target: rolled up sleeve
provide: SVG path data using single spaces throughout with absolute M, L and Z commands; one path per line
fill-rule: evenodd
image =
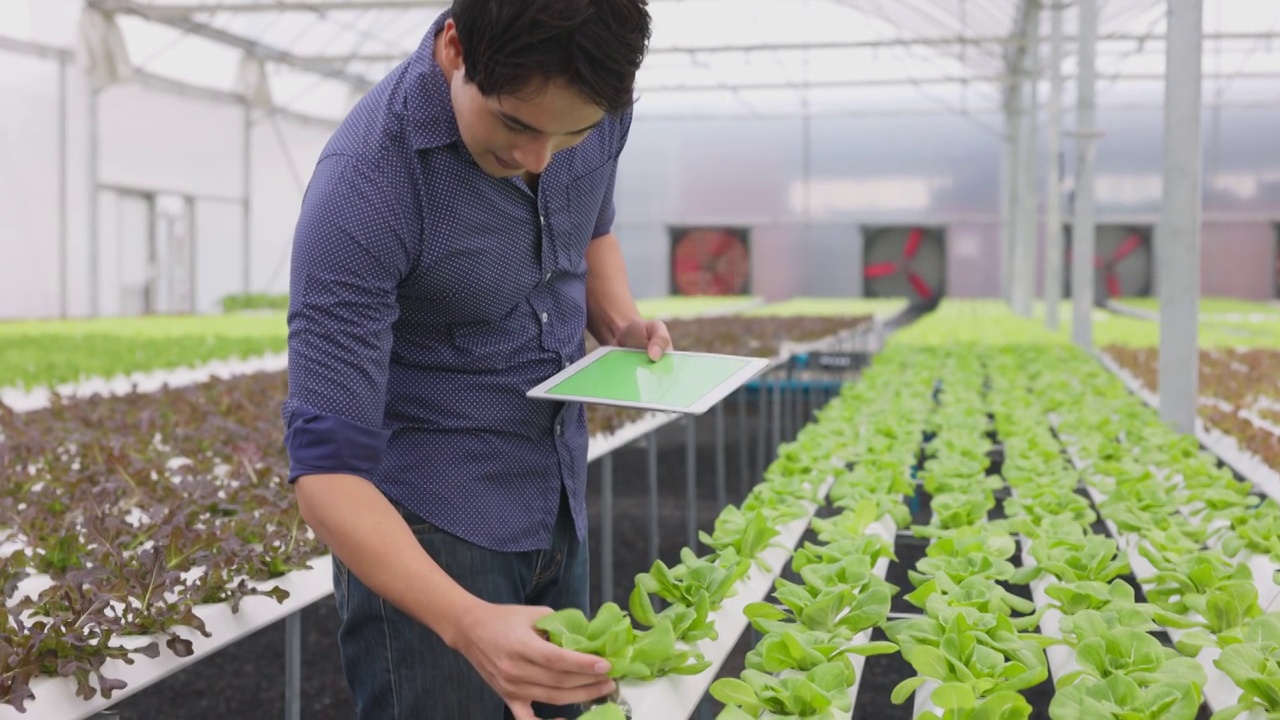
M 407 231 L 403 212 L 395 207 L 377 172 L 348 156 L 333 155 L 321 159 L 306 191 L 293 241 L 288 322 L 288 394 L 281 410 L 285 428 L 284 442 L 290 460 L 289 483 L 307 474 L 342 473 L 369 478 L 380 466 L 390 434 L 383 428 L 392 340 L 392 326 L 398 316 L 397 287 L 412 266 L 415 245 Z

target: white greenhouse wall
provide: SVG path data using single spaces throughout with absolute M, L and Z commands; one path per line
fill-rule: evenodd
M 105 90 L 99 95 L 100 181 L 104 185 L 226 199 L 242 197 L 243 175 L 244 111 L 236 105 L 154 91 L 132 85 L 116 85 Z
M 196 311 L 203 313 L 221 312 L 221 300 L 228 295 L 241 292 L 244 260 L 243 231 L 243 206 L 239 203 L 230 203 L 207 200 L 200 200 L 195 205 L 195 235 L 197 276 L 196 281 Z
M 62 214 L 59 204 L 59 64 L 47 60 L 0 52 L 0 94 L 10 111 L 0 112 L 0 317 L 30 317 L 57 313 L 60 305 L 59 290 L 60 243 Z
M 269 118 L 255 123 L 251 139 L 252 145 L 251 216 L 252 220 L 251 289 L 256 292 L 287 293 L 289 278 L 289 253 L 305 188 L 311 177 L 318 158 L 334 130 L 278 118 L 278 131 Z

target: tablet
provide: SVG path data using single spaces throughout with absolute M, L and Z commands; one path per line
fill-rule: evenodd
M 657 362 L 651 361 L 645 351 L 608 346 L 595 350 L 529 391 L 528 397 L 557 401 L 601 404 L 697 415 L 701 415 L 768 367 L 769 359 L 683 351 L 669 351 Z

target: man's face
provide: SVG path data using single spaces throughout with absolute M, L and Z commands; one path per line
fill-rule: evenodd
M 475 85 L 466 81 L 460 45 L 451 19 L 437 40 L 437 61 L 450 84 L 453 106 L 462 140 L 477 163 L 487 173 L 496 177 L 506 177 L 543 172 L 554 154 L 580 143 L 604 117 L 603 110 L 560 81 L 547 82 L 527 93 L 490 97 L 483 96 Z

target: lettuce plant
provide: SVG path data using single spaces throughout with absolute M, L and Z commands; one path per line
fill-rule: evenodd
M 894 689 L 891 698 L 894 703 L 901 703 L 929 678 L 944 684 L 964 684 L 975 698 L 1033 687 L 1048 678 L 1048 666 L 1042 645 L 1044 638 L 1019 632 L 1008 617 L 982 613 L 972 608 L 950 608 L 950 612 L 939 613 L 939 618 L 927 617 L 891 621 L 884 626 L 889 639 L 899 645 L 903 656 L 919 674 L 902 682 Z
M 590 621 L 578 608 L 568 608 L 544 616 L 536 622 L 536 627 L 546 633 L 549 641 L 564 648 L 601 657 L 612 665 L 608 676 L 615 679 L 651 679 L 670 674 L 695 675 L 711 666 L 699 651 L 677 649 L 675 631 L 670 622 L 657 622 L 651 630 L 637 633 L 629 618 L 615 603 L 605 603 Z
M 933 517 L 929 526 L 912 528 L 916 534 L 923 537 L 937 536 L 940 530 L 947 530 L 976 524 L 985 521 L 989 512 L 995 505 L 995 500 L 990 491 L 979 489 L 970 491 L 946 492 L 932 497 L 931 502 Z
M 1083 680 L 1056 692 L 1049 706 L 1050 716 L 1056 720 L 1196 720 L 1202 700 L 1201 687 L 1187 680 L 1166 680 L 1143 687 L 1126 675 L 1116 673 L 1103 680 Z
M 1103 617 L 1094 611 L 1085 611 L 1072 617 L 1071 632 L 1076 640 L 1076 661 L 1080 669 L 1058 679 L 1057 688 L 1064 688 L 1085 677 L 1104 680 L 1114 675 L 1125 675 L 1142 687 L 1172 680 L 1185 681 L 1202 688 L 1207 680 L 1203 667 L 1193 659 L 1180 656 L 1175 650 L 1165 647 L 1153 636 L 1142 630 L 1107 624 Z
M 917 720 L 1028 720 L 1033 710 L 1032 706 L 1017 692 L 1001 692 L 980 698 L 976 697 L 967 685 L 952 683 L 936 687 L 931 697 L 932 703 L 941 710 L 941 714 L 928 710 L 917 716 Z
M 897 560 L 892 541 L 879 536 L 868 534 L 853 538 L 845 538 L 824 544 L 806 542 L 792 555 L 791 568 L 798 573 L 808 565 L 840 562 L 849 557 L 865 558 L 868 564 L 873 567 L 882 558 Z
M 746 514 L 734 505 L 728 505 L 718 516 L 711 534 L 699 530 L 699 537 L 702 543 L 721 552 L 731 548 L 737 557 L 750 559 L 759 563 L 759 554 L 769 547 L 777 545 L 774 540 L 779 534 L 777 518 L 773 517 L 766 510 L 757 510 Z
M 619 705 L 615 703 L 609 702 L 592 707 L 582 714 L 578 716 L 578 720 L 628 720 L 627 712 Z
M 746 667 L 757 671 L 775 674 L 790 670 L 806 672 L 828 662 L 847 661 L 847 656 L 852 654 L 865 656 L 892 653 L 898 649 L 895 644 L 882 641 L 853 645 L 839 633 L 826 633 L 798 628 L 765 634 L 752 650 L 748 652 L 745 662 Z
M 1280 719 L 1280 615 L 1273 613 L 1256 618 L 1243 627 L 1236 642 L 1229 644 L 1213 664 L 1228 675 L 1241 690 L 1242 694 L 1239 702 L 1216 712 L 1212 720 L 1230 720 L 1249 711 L 1260 711 L 1267 720 Z
M 1065 583 L 1095 582 L 1106 583 L 1130 570 L 1126 554 L 1121 554 L 1115 540 L 1108 537 L 1084 533 L 1078 530 L 1070 535 L 1058 535 L 1041 537 L 1030 544 L 1029 553 L 1036 561 L 1036 565 L 1019 574 L 1029 581 L 1026 575 L 1038 576 L 1042 573 L 1049 573 Z
M 930 602 L 941 603 L 954 607 L 970 607 L 986 613 L 1010 616 L 1015 612 L 1026 616 L 1012 619 L 1013 627 L 1020 631 L 1035 629 L 1047 607 L 1037 608 L 1032 601 L 1013 595 L 999 585 L 984 577 L 969 577 L 957 584 L 948 574 L 939 574 L 905 597 L 911 604 L 922 609 L 927 608 Z
M 782 607 L 766 601 L 753 602 L 744 607 L 744 613 L 756 629 L 763 633 L 780 633 L 792 629 L 804 629 L 836 635 L 847 640 L 863 630 L 883 624 L 888 614 L 891 602 L 891 592 L 885 587 L 874 587 L 864 592 L 858 592 L 846 587 L 827 590 L 814 595 L 803 586 L 789 585 L 778 589 L 775 594 Z
M 648 572 L 637 574 L 635 578 L 635 593 L 652 593 L 670 602 L 692 607 L 705 597 L 711 610 L 717 610 L 725 599 L 733 595 L 735 584 L 745 576 L 750 569 L 751 561 L 738 555 L 731 546 L 716 554 L 700 557 L 691 549 L 686 547 L 680 551 L 681 563 L 669 568 L 659 559 L 654 561 Z
M 743 670 L 740 678 L 723 678 L 714 682 L 710 688 L 711 695 L 725 704 L 725 709 L 717 716 L 717 720 L 740 720 L 764 717 L 777 718 L 802 718 L 806 720 L 835 720 L 848 717 L 852 709 L 852 702 L 847 691 L 855 681 L 852 666 L 847 663 L 833 662 L 822 664 L 801 675 L 778 677 L 750 669 Z

